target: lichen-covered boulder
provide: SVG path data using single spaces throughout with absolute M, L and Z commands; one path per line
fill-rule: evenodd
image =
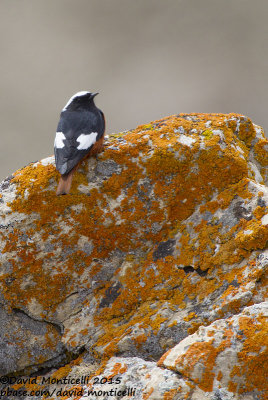
M 105 151 L 96 158 L 90 158 L 81 165 L 74 179 L 70 195 L 58 197 L 54 194 L 59 176 L 55 169 L 53 157 L 29 165 L 3 181 L 0 187 L 0 245 L 1 257 L 0 280 L 0 305 L 4 320 L 0 332 L 0 374 L 23 374 L 61 366 L 83 354 L 90 365 L 103 365 L 111 357 L 138 357 L 154 363 L 167 351 L 203 326 L 207 326 L 217 320 L 238 314 L 246 307 L 265 301 L 267 294 L 267 258 L 268 222 L 267 157 L 268 143 L 261 128 L 253 124 L 249 118 L 234 114 L 180 114 L 140 126 L 134 130 L 112 135 L 106 141 Z
M 200 327 L 197 332 L 187 337 L 172 349 L 165 353 L 159 361 L 158 365 L 169 369 L 178 372 L 196 384 L 204 392 L 215 392 L 219 391 L 223 388 L 227 388 L 229 392 L 241 395 L 251 393 L 255 398 L 262 399 L 267 395 L 268 359 L 268 303 L 261 303 L 245 308 L 241 313 L 227 319 L 218 320 L 206 327 Z

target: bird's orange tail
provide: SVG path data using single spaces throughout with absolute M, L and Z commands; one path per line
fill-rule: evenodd
M 71 187 L 73 177 L 74 171 L 75 173 L 76 168 L 73 168 L 68 174 L 62 175 L 61 175 L 59 183 L 57 188 L 56 195 L 62 195 L 69 194 Z

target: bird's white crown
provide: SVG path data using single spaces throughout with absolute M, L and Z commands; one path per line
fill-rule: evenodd
M 81 91 L 79 92 L 78 92 L 72 96 L 62 110 L 63 111 L 65 111 L 67 108 L 72 102 L 75 98 L 86 95 L 87 94 L 91 92 L 85 91 Z

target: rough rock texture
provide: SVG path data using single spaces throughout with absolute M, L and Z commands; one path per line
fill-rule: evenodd
M 191 390 L 191 385 L 189 381 L 181 378 L 175 373 L 171 371 L 157 367 L 156 362 L 147 362 L 137 357 L 127 358 L 120 358 L 112 357 L 108 362 L 106 367 L 102 374 L 94 378 L 99 379 L 99 383 L 94 385 L 88 385 L 84 391 L 84 398 L 89 398 L 96 400 L 100 398 L 108 398 L 110 394 L 114 398 L 113 394 L 117 395 L 116 398 L 120 399 L 120 390 L 122 395 L 125 390 L 129 396 L 139 400 L 146 399 L 156 400 L 174 398 L 179 395 L 188 396 Z M 118 378 L 118 384 L 114 383 L 112 387 L 114 391 L 111 394 L 111 385 L 109 381 L 105 384 L 101 384 L 103 377 L 110 377 L 115 383 Z M 109 394 L 107 397 L 107 391 Z
M 206 327 L 200 327 L 197 332 L 181 341 L 179 344 L 163 355 L 158 364 L 159 365 L 178 372 L 197 384 L 204 392 L 210 392 L 222 388 L 227 388 L 231 392 L 237 392 L 241 394 L 250 392 L 258 398 L 262 398 L 267 387 L 268 371 L 268 303 L 262 303 L 246 307 L 243 312 L 227 319 L 218 320 Z
M 0 280 L 0 360 L 0 374 L 20 375 L 45 373 L 63 376 L 89 368 L 92 377 L 102 372 L 108 374 L 115 363 L 126 364 L 126 370 L 121 369 L 122 387 L 129 382 L 141 382 L 135 398 L 154 399 L 265 399 L 265 370 L 267 327 L 264 322 L 267 288 L 268 192 L 267 188 L 268 144 L 261 129 L 244 116 L 233 114 L 181 114 L 140 126 L 131 131 L 110 135 L 104 152 L 96 159 L 89 159 L 78 169 L 70 196 L 56 197 L 55 192 L 58 178 L 53 157 L 29 165 L 0 183 L 0 245 L 1 257 Z M 247 379 L 253 367 L 257 379 Z M 144 375 L 139 367 L 144 364 Z

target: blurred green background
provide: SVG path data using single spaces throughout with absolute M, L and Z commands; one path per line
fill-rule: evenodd
M 126 130 L 146 122 L 179 112 L 235 112 L 247 115 L 256 123 L 267 129 L 268 121 L 267 103 L 268 63 L 267 45 L 268 35 L 268 0 L 60 0 L 0 0 L 0 48 L 1 52 L 0 75 L 1 143 L 0 180 L 28 163 L 53 154 L 53 142 L 60 111 L 71 95 L 80 90 L 99 91 L 100 95 L 96 99 L 96 104 L 105 112 L 107 123 L 107 133 Z

